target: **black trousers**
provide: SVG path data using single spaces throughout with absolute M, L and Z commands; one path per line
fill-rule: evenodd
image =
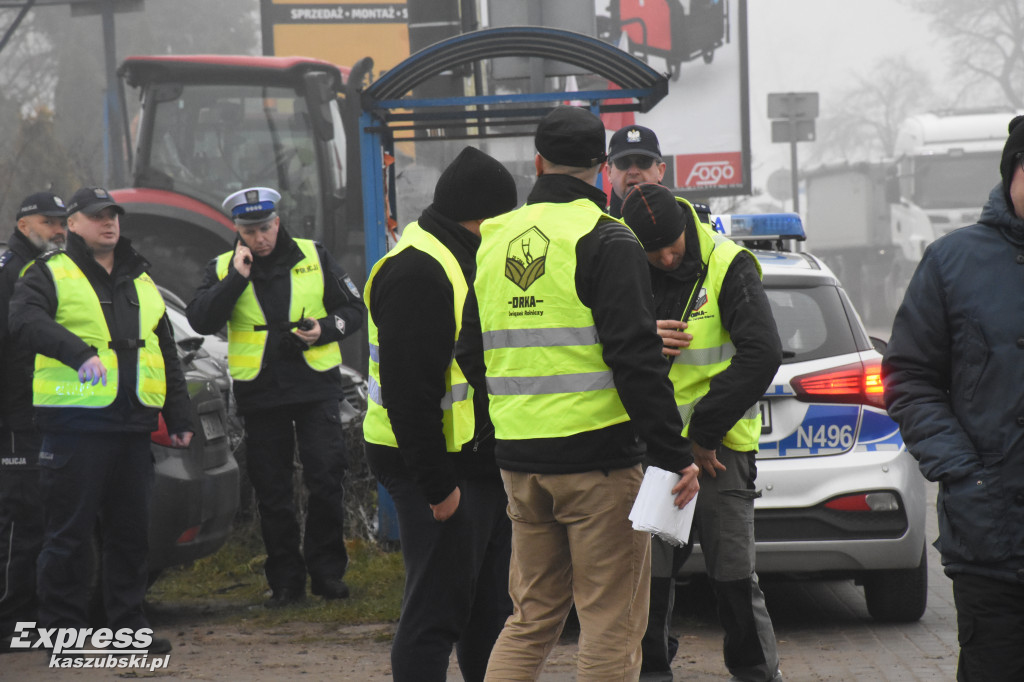
M 40 499 L 37 460 L 42 438 L 36 430 L 0 430 L 0 640 L 10 636 L 18 621 L 32 622 L 37 620 L 36 565 L 43 541 L 43 509 Z
M 507 500 L 501 479 L 460 480 L 461 502 L 454 515 L 445 522 L 434 521 L 429 505 L 413 479 L 379 475 L 378 479 L 393 499 L 398 516 L 400 539 L 405 566 L 406 580 L 400 619 L 391 650 L 392 671 L 395 682 L 445 682 L 449 660 L 454 645 L 463 677 L 468 682 L 482 682 L 492 647 L 512 609 L 508 588 L 511 547 L 511 525 L 506 512 Z
M 348 557 L 344 541 L 345 520 L 343 490 L 345 467 L 345 446 L 338 399 L 285 406 L 272 410 L 243 414 L 246 431 L 248 473 L 256 493 L 263 539 L 268 556 L 265 571 L 269 585 L 275 592 L 285 588 L 297 591 L 304 591 L 307 571 L 314 582 L 342 577 L 347 569 Z M 294 454 L 297 441 L 304 485 L 309 493 L 304 535 L 300 552 L 300 531 L 296 513 L 293 485 Z
M 1011 583 L 971 574 L 956 574 L 952 576 L 954 601 L 957 611 L 958 639 L 961 648 L 957 673 L 957 682 L 1018 682 L 1024 679 L 1024 582 Z
M 94 541 L 98 521 L 100 534 L 99 559 L 102 563 L 102 592 L 108 627 L 112 629 L 150 627 L 142 611 L 147 585 L 148 524 L 153 477 L 153 462 L 149 433 L 112 433 L 44 433 L 39 459 L 40 474 L 39 485 L 45 512 L 45 535 L 38 566 L 39 627 L 88 627 L 88 606 L 96 553 Z

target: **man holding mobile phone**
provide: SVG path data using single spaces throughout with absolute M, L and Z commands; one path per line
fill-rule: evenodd
M 348 561 L 344 540 L 343 490 L 345 451 L 339 404 L 343 395 L 338 367 L 342 361 L 339 341 L 360 329 L 366 312 L 359 291 L 343 269 L 320 243 L 292 237 L 281 224 L 275 207 L 282 196 L 272 188 L 255 187 L 238 191 L 225 198 L 224 207 L 233 218 L 239 237 L 234 249 L 211 260 L 186 314 L 191 325 L 198 333 L 211 334 L 228 325 L 229 365 L 237 407 L 245 422 L 248 472 L 256 492 L 267 559 L 265 569 L 272 595 L 266 607 L 278 607 L 304 601 L 307 572 L 311 579 L 311 592 L 330 600 L 349 597 L 349 588 L 343 580 Z M 296 439 L 309 499 L 302 550 L 292 485 L 294 450 Z

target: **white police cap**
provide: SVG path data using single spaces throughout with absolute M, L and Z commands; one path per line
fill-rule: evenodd
M 253 187 L 240 190 L 228 196 L 224 201 L 222 205 L 225 210 L 229 212 L 236 224 L 246 225 L 262 223 L 274 217 L 277 203 L 281 198 L 280 193 L 273 189 L 264 187 Z

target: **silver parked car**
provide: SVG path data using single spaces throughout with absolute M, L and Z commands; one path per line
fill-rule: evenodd
M 851 578 L 863 585 L 869 614 L 879 621 L 915 621 L 923 615 L 927 600 L 927 568 L 925 546 L 925 480 L 903 443 L 896 423 L 886 415 L 880 371 L 881 355 L 875 347 L 883 342 L 871 340 L 836 276 L 823 262 L 809 253 L 781 251 L 784 240 L 772 235 L 804 235 L 795 213 L 766 216 L 725 216 L 717 222 L 728 235 L 753 247 L 763 270 L 763 280 L 782 341 L 783 360 L 774 380 L 761 401 L 762 431 L 757 458 L 757 489 L 762 493 L 755 505 L 756 566 L 759 574 L 832 579 Z M 680 574 L 703 572 L 703 558 L 697 545 Z

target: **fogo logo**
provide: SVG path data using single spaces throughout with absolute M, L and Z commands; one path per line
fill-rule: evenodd
M 692 167 L 688 176 L 685 182 L 686 186 L 694 185 L 698 186 L 715 185 L 719 184 L 723 181 L 731 181 L 735 174 L 734 170 L 728 161 L 709 161 L 707 162 L 699 162 Z
M 35 622 L 17 622 L 10 643 L 10 649 L 43 649 L 49 652 L 49 668 L 145 668 L 151 671 L 168 666 L 169 654 L 150 657 L 149 647 L 153 644 L 152 629 L 146 628 L 135 630 L 124 628 L 115 631 L 109 628 L 37 628 Z
M 725 152 L 721 153 L 705 154 L 678 155 L 674 157 L 674 176 L 678 187 L 703 188 L 718 186 L 738 186 L 742 184 L 742 161 L 740 153 Z

